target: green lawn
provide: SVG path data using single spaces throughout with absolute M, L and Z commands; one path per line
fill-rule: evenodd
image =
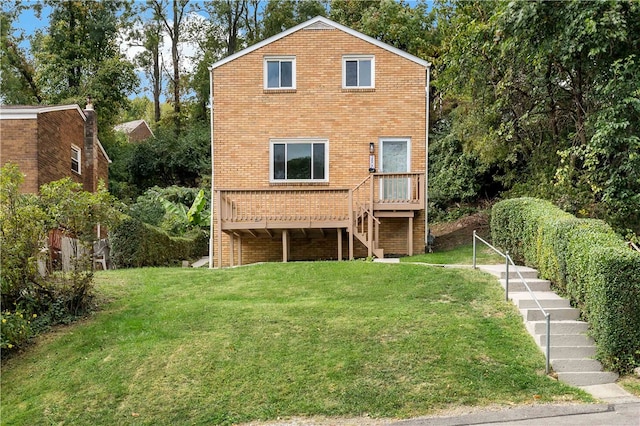
M 401 258 L 401 262 L 418 262 L 432 264 L 444 264 L 473 265 L 473 244 L 467 244 L 448 250 L 438 251 Z M 503 258 L 487 247 L 479 242 L 477 245 L 476 256 L 476 264 L 497 264 L 504 263 Z
M 30 425 L 35 424 L 103 425 L 124 424 L 230 424 L 295 416 L 359 416 L 407 418 L 461 405 L 511 404 L 558 401 L 591 401 L 588 395 L 544 376 L 544 357 L 523 328 L 517 309 L 503 301 L 502 291 L 495 279 L 473 270 L 454 270 L 406 264 L 393 265 L 356 261 L 276 264 L 267 264 L 212 271 L 175 268 L 110 271 L 97 273 L 98 293 L 108 301 L 102 311 L 86 320 L 43 337 L 25 353 L 2 363 L 2 424 Z

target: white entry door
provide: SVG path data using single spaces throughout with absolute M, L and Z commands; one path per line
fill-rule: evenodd
M 380 139 L 380 171 L 383 173 L 405 173 L 410 172 L 410 140 L 401 138 Z M 380 190 L 382 200 L 391 201 L 400 201 L 407 200 L 410 194 L 409 179 L 405 177 L 392 176 L 382 178 Z

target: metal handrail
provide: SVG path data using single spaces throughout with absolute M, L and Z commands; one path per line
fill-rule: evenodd
M 548 375 L 550 371 L 550 314 L 542 306 L 524 278 L 510 256 L 508 251 L 503 253 L 492 245 L 477 235 L 475 229 L 473 232 L 473 269 L 477 269 L 476 260 L 476 239 L 481 241 L 499 255 L 505 259 L 506 274 L 505 277 L 505 298 L 507 302 L 509 299 L 509 265 L 511 264 L 514 268 L 517 274 L 539 309 L 544 315 L 546 322 L 546 357 L 545 370 Z

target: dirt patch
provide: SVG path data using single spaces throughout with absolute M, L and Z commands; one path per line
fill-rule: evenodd
M 430 224 L 432 234 L 435 237 L 434 250 L 446 250 L 454 248 L 461 245 L 470 244 L 473 242 L 473 230 L 476 230 L 479 236 L 486 239 L 490 233 L 488 213 L 480 212 L 462 218 L 453 222 Z

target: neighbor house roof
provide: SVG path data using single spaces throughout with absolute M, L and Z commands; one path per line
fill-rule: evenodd
M 0 105 L 0 120 L 5 119 L 35 119 L 39 113 L 76 109 L 84 120 L 86 120 L 86 116 L 80 107 L 76 103 L 71 105 L 38 105 L 34 106 L 26 105 Z
M 143 125 L 148 128 L 149 131 L 152 135 L 153 133 L 151 129 L 148 125 L 146 121 L 142 119 L 138 120 L 136 120 L 123 123 L 114 126 L 114 130 L 119 131 L 126 133 L 130 133 L 140 126 L 141 125 Z
M 278 34 L 273 36 L 223 59 L 215 63 L 210 67 L 210 71 L 243 56 L 305 28 L 322 29 L 328 29 L 332 28 L 342 31 L 367 42 L 421 65 L 425 67 L 430 67 L 431 63 L 385 43 L 345 26 L 324 17 L 318 16 Z
M 50 112 L 70 110 L 77 110 L 83 121 L 86 121 L 86 116 L 78 104 L 72 104 L 70 105 L 38 105 L 34 106 L 24 105 L 0 105 L 0 120 L 36 119 L 37 119 L 38 114 Z M 112 162 L 98 138 L 98 146 L 102 153 L 109 163 L 113 163 Z

